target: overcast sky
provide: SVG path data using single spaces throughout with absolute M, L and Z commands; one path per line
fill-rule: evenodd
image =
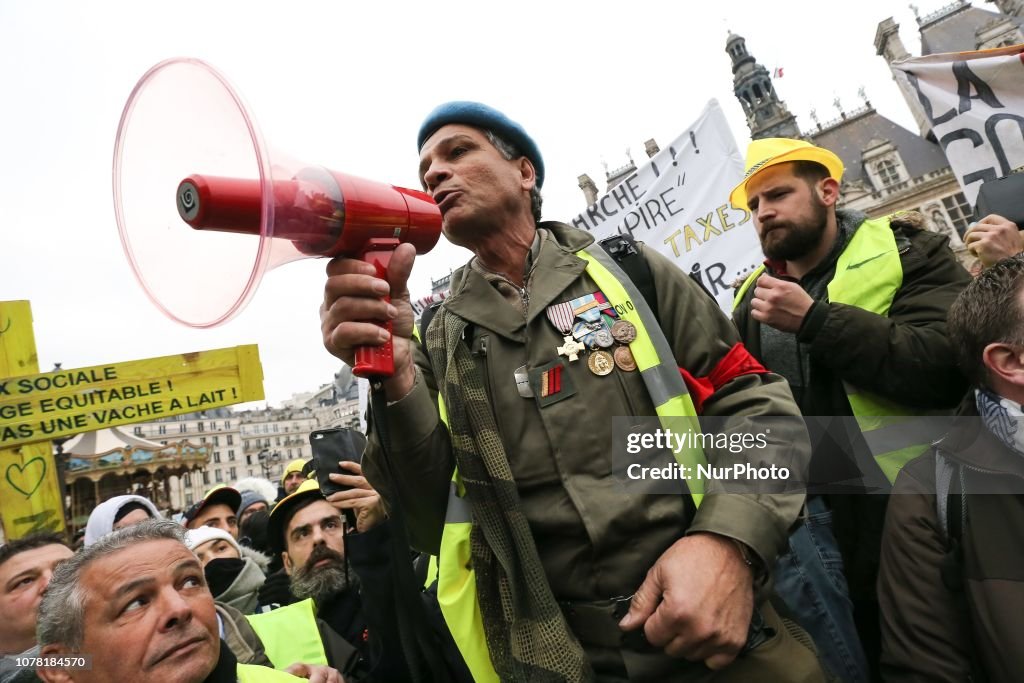
M 879 0 L 851 3 L 730 1 L 714 3 L 624 2 L 367 2 L 61 2 L 0 0 L 0 299 L 31 301 L 40 369 L 79 367 L 251 343 L 259 344 L 270 405 L 328 382 L 341 365 L 322 349 L 317 312 L 326 260 L 306 260 L 270 271 L 249 307 L 224 327 L 193 330 L 162 316 L 137 284 L 119 242 L 112 201 L 111 166 L 115 136 L 123 105 L 138 79 L 155 63 L 175 55 L 201 58 L 221 70 L 246 99 L 267 141 L 298 159 L 398 185 L 417 187 L 415 136 L 424 115 L 440 102 L 458 98 L 485 101 L 520 121 L 538 142 L 546 161 L 544 218 L 566 220 L 585 208 L 576 176 L 588 172 L 603 190 L 603 161 L 613 168 L 627 163 L 626 150 L 640 163 L 647 138 L 666 144 L 687 128 L 711 97 L 720 100 L 742 151 L 749 133 L 733 92 L 730 59 L 723 50 L 729 29 L 745 37 L 749 51 L 770 70 L 785 69 L 774 86 L 807 130 L 813 108 L 822 122 L 836 117 L 836 96 L 848 111 L 862 104 L 856 93 L 861 85 L 879 112 L 911 129 L 914 121 L 872 44 L 878 22 L 893 15 L 911 54 L 920 49 L 912 10 Z M 464 263 L 467 253 L 442 242 L 416 264 L 413 293 L 428 294 L 429 281 Z M 219 273 L 195 274 L 182 262 L 182 277 L 205 277 L 216 288 Z M 918 0 L 921 14 L 940 8 L 945 0 Z

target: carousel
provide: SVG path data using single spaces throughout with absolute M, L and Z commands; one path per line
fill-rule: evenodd
M 191 472 L 203 469 L 209 461 L 210 447 L 206 444 L 194 444 L 186 440 L 166 445 L 144 439 L 115 427 L 78 435 L 62 444 L 58 457 L 65 462 L 65 479 L 70 497 L 70 521 L 73 529 L 83 528 L 91 511 L 101 502 L 118 495 L 135 494 L 151 499 L 161 511 L 174 513 L 185 508 L 183 478 Z

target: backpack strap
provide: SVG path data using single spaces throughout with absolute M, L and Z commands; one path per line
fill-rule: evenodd
M 656 317 L 658 313 L 657 302 L 657 295 L 650 267 L 645 258 L 640 254 L 637 243 L 630 235 L 616 234 L 602 240 L 597 244 L 609 254 L 623 270 L 638 289 Z

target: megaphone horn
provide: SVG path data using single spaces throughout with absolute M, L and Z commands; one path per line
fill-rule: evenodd
M 132 91 L 121 118 L 114 157 L 114 201 L 121 240 L 136 277 L 154 303 L 169 317 L 192 327 L 210 327 L 224 323 L 242 310 L 253 294 L 267 268 L 301 258 L 347 256 L 371 262 L 383 278 L 393 250 L 403 242 L 412 243 L 421 255 L 435 246 L 441 233 L 441 215 L 431 197 L 422 192 L 364 179 L 313 165 L 299 164 L 275 152 L 273 163 L 250 113 L 236 92 L 214 68 L 197 59 L 177 58 L 160 63 L 147 72 Z M 386 346 L 357 348 L 354 374 L 366 377 L 387 377 L 394 373 L 390 341 Z M 225 280 L 212 287 L 206 277 L 219 273 Z M 391 322 L 375 321 L 391 331 Z

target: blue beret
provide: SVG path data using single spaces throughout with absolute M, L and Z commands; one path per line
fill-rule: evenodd
M 450 124 L 462 124 L 489 130 L 518 149 L 520 153 L 531 161 L 536 171 L 538 188 L 543 185 L 544 175 L 544 165 L 540 151 L 535 142 L 520 124 L 510 119 L 499 111 L 481 103 L 466 101 L 452 101 L 438 106 L 427 116 L 420 128 L 417 140 L 417 150 L 421 149 L 426 140 L 441 127 Z

